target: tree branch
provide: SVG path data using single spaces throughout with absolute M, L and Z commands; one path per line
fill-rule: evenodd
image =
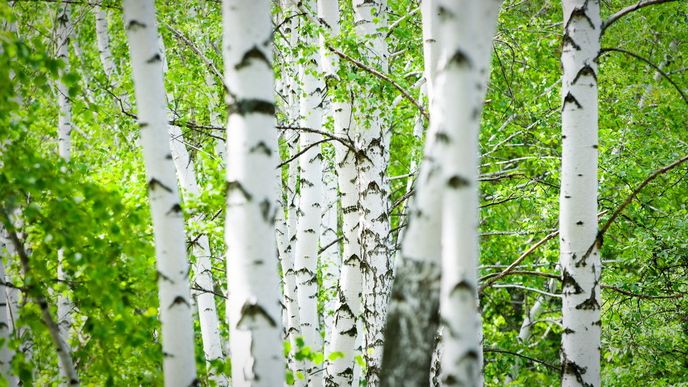
M 492 352 L 495 353 L 499 353 L 508 354 L 526 359 L 527 360 L 540 364 L 558 372 L 560 367 L 553 365 L 541 360 L 537 359 L 518 353 L 501 349 L 488 347 L 484 347 L 483 352 L 488 353 Z
M 602 23 L 601 29 L 601 33 L 604 34 L 605 30 L 610 26 L 623 17 L 635 11 L 648 6 L 677 1 L 678 0 L 648 0 L 642 1 L 642 0 L 637 3 L 633 5 L 624 8 L 617 12 L 613 14 Z
M 625 54 L 644 62 L 656 70 L 660 74 L 668 81 L 669 81 L 681 96 L 685 103 L 688 104 L 688 98 L 679 85 L 665 72 L 658 66 L 647 59 L 639 55 L 629 51 L 623 49 L 617 48 L 602 48 L 598 54 L 598 58 L 604 54 L 608 52 L 617 52 Z
M 629 291 L 613 286 L 609 285 L 604 285 L 604 284 L 600 286 L 604 289 L 608 289 L 632 297 L 651 300 L 654 299 L 678 299 L 682 298 L 685 294 L 678 293 L 671 295 L 661 295 L 657 296 L 641 294 L 633 293 Z
M 197 46 L 186 37 L 182 33 L 175 29 L 167 23 L 163 22 L 164 26 L 176 36 L 180 40 L 192 50 L 204 63 L 215 77 L 224 85 L 224 78 L 221 72 L 217 68 L 212 61 L 205 56 Z
M 42 319 L 49 331 L 52 341 L 56 348 L 57 353 L 62 369 L 68 380 L 69 385 L 79 385 L 79 378 L 72 358 L 70 346 L 65 342 L 60 333 L 60 329 L 57 323 L 52 318 L 46 297 L 42 294 L 39 288 L 34 285 L 26 288 L 27 292 L 37 303 L 41 311 Z M 0 209 L 0 214 L 10 240 L 14 246 L 17 254 L 19 257 L 25 279 L 30 271 L 29 257 L 23 243 L 19 238 L 8 215 L 4 209 Z
M 357 67 L 364 70 L 389 83 L 400 92 L 402 96 L 418 108 L 419 112 L 429 121 L 429 115 L 421 104 L 415 99 L 399 84 L 387 75 L 380 72 L 371 67 L 366 65 L 344 53 L 329 45 L 326 47 L 332 52 L 353 64 Z
M 639 184 L 618 208 L 614 211 L 610 217 L 599 231 L 600 238 L 607 232 L 611 225 L 628 205 L 629 205 L 642 189 L 659 176 L 670 171 L 687 161 L 688 161 L 688 154 L 680 159 L 675 161 L 670 164 L 655 171 Z

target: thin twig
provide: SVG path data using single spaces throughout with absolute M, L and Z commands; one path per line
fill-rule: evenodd
M 429 116 L 424 107 L 401 86 L 387 75 L 380 72 L 371 67 L 366 65 L 344 53 L 331 46 L 327 46 L 328 49 L 340 57 L 350 62 L 361 69 L 362 69 L 391 84 L 395 88 L 410 102 L 417 107 L 420 113 L 429 121 Z
M 681 96 L 685 103 L 688 104 L 688 97 L 683 91 L 681 87 L 664 71 L 660 67 L 653 63 L 649 60 L 639 55 L 624 49 L 616 48 L 602 48 L 598 54 L 598 58 L 604 54 L 608 52 L 617 52 L 625 54 L 635 58 L 647 64 L 653 68 L 673 86 Z
M 602 34 L 604 34 L 605 30 L 617 21 L 623 17 L 637 10 L 648 6 L 677 1 L 678 0 L 648 0 L 642 1 L 642 0 L 637 3 L 633 5 L 624 8 L 610 16 L 607 20 L 603 22 L 601 28 Z
M 499 353 L 508 354 L 523 358 L 530 361 L 540 364 L 558 372 L 560 367 L 548 363 L 544 361 L 527 356 L 519 353 L 501 349 L 495 348 L 485 347 L 482 352 L 488 353 L 492 352 L 495 353 Z

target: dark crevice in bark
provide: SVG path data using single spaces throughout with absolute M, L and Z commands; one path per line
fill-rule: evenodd
M 151 178 L 148 183 L 148 187 L 150 191 L 155 191 L 157 187 L 159 187 L 170 193 L 174 192 L 173 191 L 172 188 L 169 187 L 160 182 L 159 180 L 155 178 Z
M 271 63 L 264 53 L 256 45 L 254 47 L 247 51 L 242 57 L 241 61 L 235 65 L 235 70 L 240 70 L 243 68 L 250 66 L 253 60 L 263 61 L 268 67 L 271 67 Z
M 247 201 L 251 201 L 252 200 L 252 196 L 243 186 L 239 181 L 228 181 L 227 184 L 226 190 L 227 194 L 227 198 L 229 198 L 234 191 L 239 191 L 244 197 Z
M 239 99 L 229 105 L 230 114 L 237 114 L 243 116 L 250 114 L 256 114 L 275 115 L 275 106 L 274 102 L 266 100 L 254 99 Z

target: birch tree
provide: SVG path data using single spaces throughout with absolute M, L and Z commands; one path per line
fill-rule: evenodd
M 232 355 L 232 378 L 235 386 L 281 386 L 284 382 L 284 362 L 282 358 L 279 279 L 274 232 L 277 182 L 274 169 L 277 164 L 277 141 L 275 125 L 274 81 L 272 69 L 272 27 L 269 1 L 263 0 L 248 3 L 240 0 L 224 0 L 223 5 L 223 48 L 225 83 L 228 87 L 229 116 L 227 134 L 227 203 L 225 239 L 227 244 L 227 275 L 229 299 L 228 314 L 230 329 L 230 348 Z
M 220 326 L 215 299 L 214 290 L 215 286 L 212 275 L 212 268 L 210 244 L 209 239 L 206 233 L 193 236 L 192 252 L 195 258 L 193 269 L 194 274 L 192 295 L 197 307 L 204 353 L 209 372 L 209 377 L 219 386 L 227 385 L 228 381 L 223 375 L 218 374 L 212 366 L 212 362 L 224 360 L 220 331 Z M 196 177 L 195 164 L 191 158 L 181 129 L 178 125 L 170 124 L 168 129 L 171 153 L 183 195 L 187 200 L 197 198 L 202 192 Z M 163 74 L 167 73 L 167 58 L 161 36 L 159 37 L 163 66 Z M 198 214 L 189 220 L 193 223 L 202 221 L 202 214 Z M 171 93 L 167 93 L 168 106 L 174 104 L 174 97 Z M 168 108 L 167 118 L 173 118 Z
M 600 49 L 601 20 L 598 0 L 563 0 L 564 36 L 561 60 L 563 69 L 562 94 L 562 160 L 560 206 L 560 260 L 563 298 L 562 305 L 563 330 L 561 358 L 563 386 L 600 386 L 600 359 L 601 311 L 600 286 L 601 260 L 598 249 L 597 202 L 598 118 L 597 85 L 597 56 Z
M 386 167 L 389 160 L 389 136 L 385 127 L 385 119 L 382 106 L 369 106 L 370 113 L 366 113 L 366 119 L 358 120 L 357 139 L 359 149 L 365 150 L 365 154 L 357 158 L 358 180 L 358 187 L 360 195 L 361 223 L 360 238 L 362 257 L 364 264 L 363 299 L 364 304 L 362 315 L 365 327 L 364 340 L 366 363 L 366 379 L 370 386 L 376 386 L 378 382 L 382 353 L 383 331 L 387 304 L 392 278 L 392 270 L 389 249 L 389 183 L 386 178 Z M 388 48 L 381 30 L 387 26 L 387 5 L 385 0 L 377 1 L 354 0 L 353 5 L 357 36 L 364 41 L 369 40 L 368 57 L 376 66 L 387 72 L 388 62 Z
M 163 367 L 166 386 L 186 386 L 197 383 L 193 336 L 193 322 L 188 278 L 189 268 L 186 252 L 183 216 L 180 205 L 174 165 L 169 142 L 160 140 L 168 137 L 167 122 L 166 95 L 163 82 L 162 52 L 159 42 L 153 1 L 126 0 L 123 4 L 124 24 L 127 34 L 133 73 L 141 141 L 146 169 L 156 251 L 158 276 L 158 293 L 160 301 L 160 317 L 162 329 Z
M 382 364 L 381 386 L 425 386 L 429 384 L 431 363 L 438 326 L 441 251 L 440 247 L 441 239 L 441 186 L 442 167 L 440 149 L 437 137 L 437 125 L 430 125 L 425 146 L 424 156 L 418 174 L 414 189 L 415 193 L 407 211 L 408 224 L 401 237 L 401 251 L 397 262 L 385 330 L 385 340 Z M 437 21 L 434 17 L 438 11 L 436 0 L 423 0 L 421 4 L 424 54 L 423 60 L 428 98 L 432 107 L 437 58 Z M 430 109 L 431 123 L 435 109 Z M 416 125 L 422 125 L 421 117 Z
M 17 386 L 17 381 L 11 370 L 11 363 L 13 356 L 13 352 L 10 348 L 11 322 L 8 288 L 6 285 L 7 277 L 5 272 L 5 268 L 3 260 L 5 257 L 9 258 L 8 242 L 6 238 L 4 229 L 0 228 L 0 241 L 3 245 L 0 245 L 0 376 L 11 386 Z
M 479 198 L 478 183 L 479 155 L 478 136 L 483 99 L 489 74 L 489 66 L 492 38 L 496 28 L 497 17 L 502 1 L 498 0 L 482 1 L 474 0 L 460 1 L 439 1 L 440 12 L 439 23 L 440 51 L 432 117 L 445 146 L 442 156 L 443 163 L 442 226 L 442 272 L 440 302 L 440 315 L 443 328 L 441 362 L 442 382 L 446 385 L 461 385 L 474 386 L 481 385 L 482 348 L 481 343 L 481 325 L 478 307 L 477 287 L 478 243 L 478 214 Z
M 320 332 L 318 308 L 318 295 L 317 264 L 323 196 L 322 171 L 323 158 L 319 142 L 322 138 L 318 133 L 304 132 L 300 134 L 300 146 L 302 154 L 299 158 L 299 172 L 300 192 L 295 252 L 295 264 L 294 269 L 297 277 L 298 299 L 300 314 L 301 333 L 307 346 L 317 353 L 322 351 L 323 342 Z M 325 88 L 320 75 L 322 71 L 320 55 L 317 49 L 308 54 L 308 61 L 300 66 L 299 71 L 302 88 L 300 104 L 300 126 L 321 131 L 323 118 L 323 95 Z M 309 375 L 307 379 L 308 386 L 319 386 L 322 382 L 322 375 L 313 373 L 317 366 L 311 361 L 307 361 L 305 373 Z M 317 48 L 317 36 L 305 35 L 302 42 L 310 49 Z M 310 1 L 305 4 L 306 9 L 315 9 L 315 1 Z
M 71 155 L 72 109 L 68 85 L 61 78 L 57 84 L 59 113 L 58 118 L 58 154 L 66 162 L 70 161 Z M 59 5 L 57 16 L 57 57 L 65 65 L 60 74 L 63 78 L 70 70 L 69 51 L 70 36 L 73 27 L 70 21 L 70 7 L 66 2 Z M 57 320 L 63 340 L 68 343 L 72 324 L 72 313 L 75 307 L 67 294 L 59 292 L 57 298 Z M 66 280 L 63 263 L 63 249 L 57 251 L 57 278 L 62 281 Z M 65 379 L 64 369 L 61 369 L 61 377 Z
M 340 205 L 342 209 L 342 247 L 341 266 L 334 308 L 334 316 L 330 342 L 325 354 L 337 353 L 341 355 L 329 360 L 325 370 L 325 382 L 328 387 L 352 385 L 354 376 L 354 359 L 357 349 L 357 340 L 361 334 L 359 319 L 362 308 L 361 302 L 363 279 L 361 260 L 360 233 L 360 196 L 358 188 L 358 174 L 356 166 L 356 148 L 348 147 L 340 142 L 335 142 L 335 164 L 338 168 L 337 177 Z M 352 109 L 353 93 L 344 82 L 334 82 L 345 98 L 331 98 L 331 112 L 333 119 L 335 136 L 351 140 L 355 135 L 354 131 L 356 123 Z M 325 26 L 330 37 L 335 40 L 340 34 L 340 11 L 336 0 L 320 0 L 318 4 L 319 16 Z M 336 57 L 330 54 L 325 54 L 325 46 L 321 44 L 326 71 L 336 77 L 341 65 Z
M 103 66 L 103 69 L 111 86 L 115 87 L 116 85 L 115 81 L 116 67 L 110 46 L 110 38 L 108 28 L 108 12 L 102 8 L 100 4 L 96 4 L 93 10 L 95 18 L 96 36 L 96 40 L 100 59 Z

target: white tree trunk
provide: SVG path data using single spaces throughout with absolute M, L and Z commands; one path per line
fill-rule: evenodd
M 0 377 L 7 382 L 9 386 L 16 386 L 17 382 L 16 378 L 11 371 L 11 362 L 14 355 L 13 351 L 9 347 L 9 343 L 11 332 L 11 317 L 9 299 L 9 288 L 5 286 L 7 279 L 5 272 L 4 259 L 11 259 L 9 252 L 9 244 L 6 238 L 4 229 L 0 227 L 0 319 Z
M 365 106 L 366 120 L 358 119 L 358 148 L 365 151 L 365 156 L 357 158 L 358 176 L 358 186 L 360 194 L 361 223 L 360 238 L 364 272 L 362 317 L 365 328 L 363 344 L 366 361 L 366 373 L 365 378 L 369 386 L 377 386 L 379 381 L 380 365 L 382 354 L 383 334 L 387 306 L 393 273 L 390 256 L 389 236 L 390 226 L 388 214 L 389 208 L 388 198 L 389 192 L 389 183 L 386 177 L 386 169 L 389 159 L 389 138 L 384 121 L 384 106 Z M 369 60 L 386 73 L 388 50 L 384 35 L 380 30 L 387 26 L 387 6 L 385 0 L 354 0 L 353 4 L 357 35 L 361 41 L 369 41 L 368 52 Z M 367 95 L 372 90 L 366 90 Z
M 340 274 L 334 308 L 334 318 L 329 346 L 326 351 L 327 355 L 336 352 L 342 355 L 327 363 L 325 374 L 326 387 L 351 386 L 354 378 L 354 359 L 359 343 L 360 331 L 359 318 L 362 306 L 361 299 L 363 275 L 361 270 L 360 225 L 360 208 L 358 186 L 358 173 L 356 167 L 356 155 L 353 150 L 339 142 L 335 142 L 335 161 L 342 214 L 342 250 Z M 331 102 L 335 133 L 339 138 L 353 138 L 353 126 L 355 122 L 352 115 L 351 101 L 347 98 L 342 100 L 336 99 Z M 329 27 L 331 36 L 336 37 L 339 33 L 339 12 L 336 0 L 323 0 L 318 2 L 320 16 Z M 324 54 L 325 70 L 332 74 L 336 74 L 339 68 L 339 63 L 336 57 Z M 342 84 L 337 87 L 348 87 Z
M 537 297 L 533 305 L 527 313 L 521 326 L 518 337 L 520 343 L 526 345 L 530 339 L 532 331 L 532 327 L 542 312 L 547 300 L 544 295 L 540 294 Z M 511 369 L 505 380 L 504 384 L 507 385 L 519 376 L 521 362 L 520 359 L 514 359 Z M 552 293 L 556 291 L 556 284 L 553 279 L 548 282 L 548 291 Z
M 425 87 L 429 102 L 433 95 L 433 84 L 436 74 L 438 57 L 439 53 L 438 46 L 438 18 L 439 8 L 436 6 L 437 0 L 421 0 L 420 6 L 422 17 L 423 50 L 424 62 L 424 76 L 426 80 Z
M 335 310 L 336 306 L 337 286 L 339 279 L 341 259 L 339 252 L 338 233 L 338 207 L 337 174 L 334 167 L 334 163 L 330 163 L 329 160 L 325 160 L 323 164 L 324 169 L 323 174 L 323 185 L 324 189 L 323 212 L 322 216 L 320 246 L 327 249 L 320 254 L 320 265 L 322 273 L 322 281 L 323 287 L 322 292 L 324 293 L 323 322 L 325 330 L 325 348 L 328 348 L 331 341 Z
M 204 354 L 209 367 L 209 378 L 219 386 L 228 386 L 228 380 L 222 375 L 216 374 L 210 366 L 210 362 L 224 359 L 220 330 L 220 326 L 215 299 L 210 246 L 208 236 L 203 234 L 193 236 L 194 243 L 192 247 L 192 252 L 196 259 L 193 267 L 194 277 L 193 282 L 194 288 L 192 292 L 198 311 Z M 186 198 L 190 199 L 200 195 L 200 189 L 195 174 L 194 164 L 186 148 L 181 130 L 178 126 L 171 125 L 167 128 L 169 132 L 171 152 L 183 194 Z M 200 214 L 191 219 L 191 223 L 202 221 Z
M 60 79 L 58 79 L 58 104 L 59 108 L 58 129 L 58 146 L 59 156 L 67 162 L 71 159 L 72 110 L 68 92 L 68 86 Z M 60 78 L 69 71 L 69 44 L 72 27 L 70 20 L 70 7 L 65 3 L 61 3 L 57 16 L 57 57 L 64 63 L 64 67 L 60 72 Z
M 58 105 L 59 109 L 58 128 L 58 147 L 59 155 L 65 162 L 70 162 L 71 154 L 72 108 L 68 87 L 62 80 L 58 78 Z M 69 45 L 72 27 L 70 20 L 70 6 L 63 2 L 58 10 L 57 23 L 57 57 L 65 64 L 60 73 L 61 77 L 70 71 L 69 50 Z M 74 306 L 68 296 L 60 292 L 57 296 L 57 322 L 62 340 L 68 344 L 72 323 L 72 314 Z M 66 280 L 63 268 L 63 250 L 59 249 L 57 256 L 57 278 L 61 281 Z M 61 385 L 67 384 L 68 377 L 64 368 L 60 368 Z
M 108 29 L 108 16 L 107 11 L 101 8 L 100 4 L 96 4 L 94 7 L 95 22 L 96 30 L 96 38 L 99 55 L 103 69 L 111 86 L 116 87 L 116 67 L 110 47 L 110 41 Z
M 288 323 L 286 328 L 287 338 L 291 345 L 291 350 L 289 354 L 289 366 L 291 371 L 295 373 L 304 368 L 303 362 L 295 359 L 297 349 L 296 338 L 301 336 L 300 310 L 298 302 L 297 278 L 295 270 L 296 243 L 298 239 L 297 231 L 299 195 L 297 189 L 299 173 L 299 165 L 297 160 L 291 160 L 287 166 L 287 178 L 285 186 L 286 228 L 286 243 L 282 261 L 284 288 L 284 300 Z M 292 51 L 298 43 L 298 10 L 290 0 L 283 0 L 282 5 L 284 16 L 282 34 L 285 38 L 284 44 L 288 47 L 284 53 L 284 61 L 282 65 L 282 92 L 284 99 L 284 113 L 286 126 L 297 126 L 299 121 L 300 107 L 297 58 L 295 58 Z M 288 151 L 288 156 L 290 160 L 297 155 L 299 148 L 299 131 L 289 130 L 283 133 Z M 304 386 L 306 381 L 295 377 L 295 387 Z
M 147 176 L 156 250 L 162 334 L 162 347 L 164 354 L 163 370 L 166 386 L 186 386 L 197 382 L 194 349 L 193 321 L 188 278 L 189 268 L 186 252 L 183 214 L 180 205 L 174 165 L 168 139 L 166 95 L 163 83 L 162 53 L 158 38 L 154 4 L 153 0 L 124 0 L 123 5 L 125 27 L 129 44 L 142 145 Z
M 337 305 L 337 288 L 340 276 L 341 259 L 339 246 L 338 208 L 339 202 L 337 178 L 336 156 L 332 159 L 328 158 L 323 161 L 323 183 L 324 191 L 323 210 L 321 228 L 320 246 L 325 249 L 320 258 L 324 298 L 324 305 L 323 309 L 325 334 L 324 338 L 326 355 L 331 345 L 333 331 L 335 324 L 335 313 Z M 318 0 L 317 6 L 318 19 L 325 23 L 328 29 L 321 33 L 319 45 L 323 71 L 326 78 L 337 77 L 338 63 L 336 56 L 327 49 L 327 40 L 330 35 L 335 36 L 339 35 L 339 9 L 337 1 L 327 0 Z M 331 96 L 326 96 L 325 100 L 327 116 L 331 117 L 335 121 L 334 105 Z
M 193 266 L 194 276 L 192 293 L 198 312 L 204 353 L 209 369 L 209 378 L 219 386 L 228 386 L 228 379 L 223 375 L 216 374 L 209 363 L 217 360 L 224 361 L 220 331 L 220 326 L 215 299 L 210 246 L 208 236 L 204 234 L 191 236 L 195 242 L 192 247 L 193 254 L 196 259 Z M 169 125 L 168 129 L 172 156 L 183 195 L 188 199 L 200 196 L 200 187 L 196 178 L 194 163 L 191 159 L 185 144 L 181 127 L 174 125 Z M 160 36 L 160 41 L 164 72 L 167 73 L 167 63 L 164 45 Z M 202 222 L 202 213 L 191 219 L 191 223 Z M 168 105 L 174 105 L 173 95 L 167 94 Z M 168 117 L 172 119 L 172 114 L 168 113 Z
M 439 7 L 443 10 L 439 22 L 440 51 L 437 76 L 431 109 L 432 125 L 436 127 L 444 147 L 442 154 L 443 165 L 442 234 L 442 272 L 440 302 L 440 312 L 443 330 L 442 340 L 441 367 L 442 382 L 446 385 L 482 386 L 481 370 L 482 366 L 481 324 L 478 308 L 477 271 L 479 251 L 478 231 L 479 221 L 479 151 L 478 138 L 483 99 L 489 77 L 489 66 L 492 38 L 496 27 L 497 17 L 502 0 L 439 0 Z
M 442 193 L 441 177 L 442 169 L 440 149 L 437 137 L 437 126 L 431 126 L 427 136 L 424 159 L 421 165 L 415 188 L 415 194 L 408 211 L 408 224 L 403 236 L 401 252 L 397 265 L 386 325 L 381 382 L 382 387 L 427 386 L 430 378 L 430 370 L 438 325 L 441 251 L 441 202 L 440 198 Z M 431 66 L 430 61 L 426 58 L 426 66 Z
M 316 133 L 302 132 L 300 136 L 300 146 L 303 153 L 299 158 L 300 180 L 300 191 L 299 212 L 295 249 L 295 272 L 297 277 L 298 299 L 300 314 L 301 333 L 307 346 L 314 352 L 322 352 L 323 341 L 319 330 L 317 264 L 323 198 L 322 171 L 322 156 L 320 144 L 313 145 L 321 140 L 322 136 Z M 299 72 L 301 77 L 302 95 L 300 106 L 301 127 L 322 130 L 324 84 L 320 78 L 321 68 L 321 58 L 317 51 L 311 55 L 308 62 L 300 66 Z M 318 373 L 311 375 L 318 366 L 307 360 L 305 370 L 308 386 L 317 386 L 322 384 L 322 374 Z M 303 45 L 317 45 L 317 39 L 303 37 Z M 307 7 L 313 8 L 315 4 L 312 0 Z
M 278 265 L 274 232 L 277 182 L 274 169 L 277 164 L 277 143 L 272 62 L 272 24 L 270 14 L 270 2 L 266 0 L 247 2 L 240 0 L 224 0 L 223 5 L 223 49 L 225 81 L 229 88 L 229 105 L 227 165 L 227 205 L 225 238 L 227 245 L 228 314 L 230 326 L 230 347 L 232 355 L 232 377 L 234 386 L 253 386 L 276 387 L 284 384 L 284 365 L 281 342 L 282 333 L 280 313 L 280 299 Z
M 358 319 L 361 313 L 361 304 L 362 282 L 360 236 L 359 194 L 357 184 L 358 176 L 355 164 L 355 155 L 353 151 L 342 144 L 336 143 L 335 148 L 342 213 L 342 235 L 343 239 L 342 262 L 335 309 L 334 323 L 330 347 L 327 353 L 339 352 L 342 356 L 328 363 L 325 376 L 327 387 L 343 386 L 352 385 L 354 370 L 354 359 L 359 331 L 357 324 Z M 335 133 L 339 136 L 348 136 L 353 122 L 351 104 L 347 101 L 334 101 L 335 119 Z
M 598 126 L 597 77 L 598 65 L 596 60 L 600 47 L 600 37 L 601 25 L 599 0 L 563 0 L 564 36 L 562 54 L 563 78 L 562 137 L 563 141 L 560 204 L 560 264 L 562 272 L 562 309 L 563 327 L 561 359 L 562 369 L 562 386 L 600 386 L 600 339 L 601 331 L 600 310 L 601 300 L 600 284 L 601 262 L 597 244 L 597 194 Z

